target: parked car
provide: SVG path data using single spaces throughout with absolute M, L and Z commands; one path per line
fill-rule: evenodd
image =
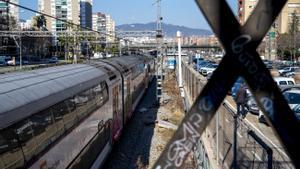
M 103 58 L 103 54 L 101 53 L 94 53 L 94 55 L 92 59 L 98 59 Z
M 28 65 L 29 63 L 30 62 L 26 59 L 22 59 L 22 64 L 24 65 Z
M 296 105 L 292 110 L 294 111 L 296 116 L 299 121 L 300 119 L 300 104 Z
M 218 66 L 218 64 L 210 64 L 212 65 L 208 65 L 208 66 L 203 68 L 202 71 L 202 75 L 206 76 L 207 75 L 210 73 L 213 73 L 216 69 Z
M 300 102 L 300 86 L 298 85 L 294 85 L 290 86 L 281 86 L 281 89 L 282 93 L 286 100 L 289 106 L 295 113 L 295 114 L 300 121 L 300 116 L 299 111 L 300 113 L 300 106 L 299 108 Z M 263 123 L 267 123 L 265 118 L 262 112 L 260 110 L 259 112 L 259 116 L 258 118 L 259 122 Z
M 7 66 L 8 65 L 12 66 L 15 65 L 15 61 L 13 60 L 8 60 L 7 62 Z
M 0 66 L 6 66 L 6 61 L 4 60 L 0 60 Z
M 8 60 L 6 63 L 6 64 L 11 66 L 20 65 L 20 59 L 19 58 L 15 58 L 15 60 L 11 59 L 13 60 Z M 29 61 L 25 59 L 22 59 L 22 65 L 26 65 L 29 64 Z
M 59 61 L 57 57 L 53 56 L 55 57 L 51 57 L 48 61 L 48 63 L 58 63 L 58 61 Z
M 279 69 L 278 71 L 280 74 L 282 76 L 287 73 L 295 70 L 296 69 L 300 68 L 298 67 L 295 66 L 291 67 L 286 67 L 282 69 Z
M 268 69 L 273 69 L 273 68 L 272 64 L 268 63 L 266 64 L 265 64 L 267 68 Z
M 217 54 L 215 54 L 215 58 L 222 58 L 224 55 L 225 54 L 219 53 Z
M 208 62 L 207 63 L 200 66 L 199 65 L 199 70 L 198 70 L 202 75 L 203 73 L 202 72 L 204 69 L 212 66 L 212 63 Z
M 296 75 L 300 75 L 300 68 L 298 68 L 293 71 L 288 72 L 283 75 L 286 77 L 294 77 Z
M 246 106 L 245 104 L 246 111 L 250 112 L 250 113 L 255 115 L 259 115 L 259 108 L 253 96 L 250 92 L 247 92 L 247 97 Z
M 114 55 L 111 54 L 106 54 L 106 58 L 110 58 Z
M 274 79 L 276 83 L 278 86 L 287 85 L 295 85 L 296 84 L 294 78 L 288 77 L 274 77 Z
M 200 60 L 199 62 L 198 60 L 198 63 L 194 65 L 194 69 L 198 71 L 199 71 L 201 67 L 207 64 L 208 62 L 204 60 Z
M 204 60 L 198 60 L 198 62 L 191 62 L 193 63 L 193 67 L 196 71 L 197 67 L 197 64 L 201 64 L 201 63 L 206 61 Z

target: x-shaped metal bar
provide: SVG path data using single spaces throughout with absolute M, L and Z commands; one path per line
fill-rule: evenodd
M 300 126 L 294 113 L 290 108 L 281 93 L 275 82 L 256 51 L 258 46 L 285 4 L 287 0 L 260 0 L 257 5 L 252 14 L 243 27 L 239 24 L 225 0 L 196 0 L 196 2 L 206 18 L 216 35 L 224 46 L 226 53 L 218 68 L 213 74 L 210 80 L 199 95 L 191 109 L 166 147 L 159 159 L 155 165 L 155 169 L 180 168 L 188 155 L 209 123 L 230 89 L 239 76 L 244 77 L 260 108 L 261 108 L 274 131 L 286 149 L 295 166 L 300 169 L 300 162 L 298 159 L 300 156 Z

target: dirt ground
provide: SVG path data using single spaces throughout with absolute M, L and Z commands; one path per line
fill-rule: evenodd
M 174 72 L 168 72 L 165 77 L 163 84 L 163 96 L 161 100 L 161 104 L 157 105 L 155 93 L 156 93 L 156 80 L 152 83 L 141 101 L 130 122 L 125 128 L 121 137 L 117 144 L 115 144 L 112 152 L 103 168 L 108 169 L 143 169 L 152 168 L 156 161 L 175 132 L 178 126 L 181 122 L 185 114 L 184 112 L 183 101 L 180 95 L 179 90 Z M 184 168 L 193 168 L 193 160 L 189 159 Z
M 167 73 L 163 82 L 163 95 L 160 106 L 158 110 L 158 115 L 156 119 L 166 121 L 177 126 L 179 126 L 185 115 L 183 101 L 180 95 L 178 84 L 176 80 L 176 76 L 174 72 L 167 72 Z M 149 163 L 148 168 L 152 168 L 157 159 L 164 149 L 164 148 L 175 132 L 175 129 L 169 129 L 162 127 L 158 124 L 156 124 L 155 128 L 153 144 L 150 155 L 150 159 Z M 186 162 L 183 168 L 194 168 L 192 156 L 191 154 L 190 157 Z

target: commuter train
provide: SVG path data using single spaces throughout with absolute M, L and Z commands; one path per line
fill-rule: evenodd
M 114 142 L 118 140 L 122 132 L 123 128 L 131 117 L 134 111 L 142 97 L 145 90 L 148 86 L 154 75 L 154 60 L 148 57 L 134 56 L 124 56 L 108 60 L 96 61 L 86 64 L 77 64 L 60 66 L 32 71 L 6 74 L 0 75 L 0 169 L 22 168 L 43 169 L 49 168 L 54 169 L 70 168 L 79 169 L 91 168 L 96 169 L 100 168 L 112 148 Z

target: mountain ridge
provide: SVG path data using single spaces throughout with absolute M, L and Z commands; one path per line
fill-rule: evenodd
M 208 30 L 205 29 L 191 28 L 185 26 L 179 25 L 170 24 L 166 23 L 162 23 L 162 28 L 165 36 L 170 37 L 174 37 L 176 36 L 176 32 L 179 31 L 181 32 L 183 36 L 207 36 L 212 35 L 212 32 Z M 116 30 L 121 31 L 155 31 L 156 29 L 156 22 L 150 22 L 148 23 L 140 23 L 124 24 L 116 26 Z

